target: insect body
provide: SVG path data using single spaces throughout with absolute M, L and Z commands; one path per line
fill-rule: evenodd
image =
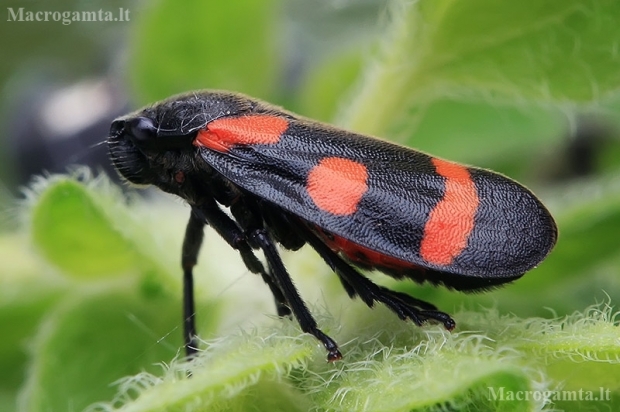
M 261 275 L 273 293 L 279 315 L 294 315 L 303 330 L 317 337 L 328 350 L 328 361 L 342 358 L 335 342 L 321 331 L 296 290 L 282 262 L 276 244 L 293 251 L 309 243 L 333 270 L 350 297 L 358 296 L 369 306 L 382 302 L 403 319 L 409 319 L 419 325 L 428 320 L 440 321 L 448 329 L 455 327 L 453 319 L 430 304 L 374 284 L 355 268 L 375 269 L 397 278 L 408 278 L 466 291 L 482 290 L 513 281 L 542 261 L 556 243 L 557 229 L 548 211 L 530 191 L 503 175 L 442 160 L 408 148 L 306 119 L 244 95 L 215 91 L 202 91 L 173 97 L 113 121 L 108 143 L 111 159 L 122 176 L 132 183 L 154 185 L 187 201 L 192 208 L 183 246 L 185 343 L 188 356 L 196 351 L 192 273 L 202 241 L 204 225 L 212 226 L 240 254 L 249 271 Z M 257 258 L 254 250 L 261 250 L 268 264 L 267 269 Z

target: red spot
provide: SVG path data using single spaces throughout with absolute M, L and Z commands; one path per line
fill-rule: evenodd
M 474 227 L 474 221 L 479 202 L 475 185 L 466 167 L 433 157 L 432 161 L 438 174 L 445 178 L 445 193 L 443 199 L 433 208 L 425 225 L 423 238 L 420 247 L 420 256 L 428 262 L 439 265 L 449 265 L 465 249 L 470 234 Z
M 227 152 L 232 146 L 237 145 L 277 144 L 285 130 L 288 128 L 288 121 L 281 117 L 265 115 L 250 115 L 252 116 L 232 117 L 226 117 L 215 120 L 207 124 L 206 128 L 199 131 L 194 143 L 195 146 L 203 146 L 219 152 Z
M 327 212 L 337 215 L 349 215 L 354 213 L 357 209 L 360 200 L 368 188 L 367 183 L 368 172 L 365 166 L 352 160 L 336 157 L 328 157 L 321 160 L 309 173 L 307 181 L 307 189 L 310 196 L 316 205 L 321 209 Z

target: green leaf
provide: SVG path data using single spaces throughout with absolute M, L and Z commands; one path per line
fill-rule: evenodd
M 177 1 L 161 0 L 150 4 L 141 12 L 135 25 L 131 50 L 130 79 L 139 104 L 149 103 L 185 91 L 208 88 L 227 89 L 265 98 L 273 97 L 274 86 L 278 81 L 279 55 L 276 47 L 277 7 L 280 3 L 276 0 L 243 0 L 232 2 L 201 1 L 197 0 L 186 2 L 181 7 Z
M 161 252 L 168 246 L 150 235 L 168 227 L 161 221 L 157 226 L 149 218 L 148 208 L 139 211 L 140 202 L 134 202 L 132 212 L 127 207 L 127 201 L 118 187 L 113 186 L 104 175 L 93 179 L 87 170 L 81 170 L 69 176 L 53 176 L 47 180 L 41 179 L 34 186 L 30 195 L 32 204 L 31 229 L 34 244 L 47 260 L 75 279 L 96 279 L 127 276 L 133 273 L 141 276 L 147 291 L 165 290 L 180 293 L 178 256 Z M 185 217 L 175 212 L 174 219 L 168 219 L 181 235 Z
M 349 88 L 359 74 L 362 66 L 362 59 L 359 53 L 337 55 L 325 61 L 311 72 L 304 81 L 300 94 L 301 98 L 300 107 L 300 112 L 306 116 L 317 120 L 330 121 L 336 112 L 342 96 Z
M 579 276 L 592 270 L 593 266 L 617 257 L 620 250 L 617 240 L 617 229 L 620 225 L 620 186 L 616 175 L 595 178 L 575 183 L 563 193 L 564 207 L 557 215 L 557 219 L 560 224 L 562 238 L 554 252 L 540 269 L 539 277 L 548 278 L 561 273 L 564 280 Z
M 179 331 L 180 301 L 160 298 L 140 298 L 118 286 L 103 288 L 81 289 L 65 300 L 46 316 L 32 345 L 31 362 L 26 384 L 22 390 L 22 411 L 54 411 L 81 410 L 91 403 L 111 398 L 116 390 L 109 384 L 127 375 L 147 371 L 154 372 L 162 368 L 156 364 L 172 359 L 178 352 L 181 345 L 181 335 Z
M 409 136 L 402 142 L 406 145 L 452 160 L 476 165 L 480 167 L 502 166 L 513 159 L 526 170 L 530 170 L 537 157 L 531 155 L 543 150 L 553 144 L 558 144 L 564 139 L 565 117 L 561 117 L 555 110 L 545 110 L 530 108 L 517 108 L 507 105 L 500 106 L 477 102 L 467 102 L 449 99 L 439 99 L 426 106 L 419 115 L 419 122 L 416 126 L 416 133 Z
M 17 392 L 22 383 L 28 362 L 27 349 L 41 319 L 66 291 L 66 286 L 61 279 L 49 275 L 44 267 L 30 251 L 30 245 L 25 236 L 11 233 L 0 235 L 0 259 L 2 266 L 0 273 L 0 328 L 2 335 L 0 342 L 0 405 L 0 411 L 13 411 L 17 409 Z
M 265 335 L 255 333 L 232 335 L 210 343 L 208 347 L 192 364 L 174 362 L 162 378 L 144 375 L 136 379 L 130 378 L 121 384 L 121 399 L 128 399 L 118 410 L 126 412 L 210 410 L 214 411 L 243 410 L 249 406 L 253 410 L 272 410 L 263 408 L 276 407 L 273 410 L 307 410 L 307 403 L 287 385 L 280 381 L 293 367 L 298 367 L 315 352 L 314 342 L 306 337 L 294 337 L 276 333 Z M 137 392 L 137 399 L 131 400 Z
M 359 93 L 341 123 L 356 130 L 383 136 L 398 126 L 399 130 L 412 131 L 410 111 L 423 107 L 438 96 L 475 95 L 515 104 L 530 102 L 561 105 L 597 101 L 618 92 L 620 84 L 620 54 L 614 52 L 620 39 L 616 23 L 620 17 L 620 4 L 612 0 L 573 0 L 501 2 L 474 0 L 428 0 L 415 2 L 397 2 L 391 14 L 393 20 L 374 65 L 370 66 Z
M 495 311 L 479 314 L 469 313 L 464 316 L 463 326 L 468 329 L 484 328 L 499 348 L 510 346 L 523 352 L 524 359 L 530 364 L 534 362 L 542 367 L 546 376 L 550 399 L 555 407 L 570 410 L 606 410 L 620 400 L 620 349 L 617 343 L 620 338 L 620 330 L 618 326 L 618 312 L 607 304 L 598 304 L 564 317 L 552 319 L 531 318 L 522 320 L 501 316 Z M 571 392 L 566 395 L 563 391 Z M 571 396 L 577 397 L 567 400 Z
M 303 382 L 304 387 L 311 392 L 313 401 L 324 410 L 351 411 L 409 411 L 424 410 L 444 404 L 450 404 L 454 410 L 465 410 L 469 408 L 482 411 L 511 410 L 533 410 L 534 402 L 522 400 L 502 402 L 489 398 L 489 387 L 502 388 L 506 391 L 524 391 L 532 389 L 529 376 L 512 356 L 495 355 L 490 349 L 484 352 L 473 348 L 481 343 L 463 336 L 452 339 L 430 332 L 426 337 L 431 338 L 411 348 L 368 343 L 359 348 L 361 357 L 347 353 L 348 360 L 342 365 L 324 368 L 316 367 L 308 371 Z M 318 390 L 312 386 L 326 386 Z M 329 379 L 330 374 L 336 378 Z
M 310 406 L 319 411 L 402 411 L 443 410 L 449 405 L 452 410 L 491 411 L 523 411 L 540 410 L 551 397 L 563 390 L 608 390 L 611 401 L 620 395 L 617 376 L 620 370 L 619 334 L 611 308 L 600 305 L 562 319 L 549 320 L 538 318 L 523 320 L 510 316 L 501 316 L 495 311 L 456 313 L 459 329 L 450 334 L 437 325 L 420 328 L 403 322 L 383 307 L 371 312 L 360 303 L 348 307 L 339 321 L 344 327 L 338 333 L 345 359 L 335 363 L 325 363 L 325 352 L 310 338 L 291 328 L 291 322 L 281 322 L 279 328 L 265 327 L 251 332 L 227 336 L 209 343 L 208 348 L 191 364 L 174 362 L 161 379 L 144 375 L 126 379 L 121 385 L 119 398 L 127 401 L 113 410 L 140 412 L 163 410 L 246 410 L 251 404 L 259 411 L 266 398 L 276 397 L 276 411 L 291 406 L 295 410 Z M 597 408 L 610 405 L 605 398 L 587 405 Z M 322 316 L 318 323 L 329 327 L 335 320 Z M 187 371 L 192 373 L 192 379 L 186 379 Z
M 67 272 L 79 277 L 97 277 L 127 271 L 135 266 L 137 259 L 136 252 L 132 245 L 119 231 L 114 228 L 103 208 L 105 206 L 97 201 L 85 186 L 72 179 L 62 179 L 50 185 L 40 197 L 33 210 L 32 221 L 33 239 L 46 258 Z
M 181 270 L 178 266 L 178 248 L 166 248 L 162 239 L 170 237 L 167 231 L 169 224 L 181 233 L 186 216 L 177 210 L 167 213 L 160 200 L 157 216 L 159 224 L 149 224 L 147 210 L 153 206 L 133 201 L 130 212 L 122 195 L 104 176 L 93 180 L 84 170 L 72 176 L 54 176 L 36 183 L 31 193 L 33 239 L 48 260 L 72 278 L 82 280 L 70 284 L 65 297 L 51 307 L 44 321 L 39 327 L 30 358 L 31 364 L 26 385 L 22 388 L 23 410 L 55 410 L 80 409 L 96 401 L 108 399 L 114 393 L 109 384 L 119 378 L 145 370 L 153 372 L 158 369 L 152 365 L 156 362 L 167 362 L 182 350 L 182 329 L 180 277 Z M 207 335 L 217 328 L 220 322 L 219 306 L 198 293 L 197 308 L 200 333 Z M 38 279 L 36 283 L 52 288 L 53 282 Z M 33 287 L 33 295 L 39 305 L 46 302 L 36 295 L 37 289 Z M 160 216 L 168 214 L 173 217 L 163 223 Z M 14 318 L 17 312 L 5 313 L 9 320 Z M 158 231 L 159 241 L 149 231 Z M 171 259 L 175 269 L 169 269 Z M 15 334 L 22 331 L 15 327 Z

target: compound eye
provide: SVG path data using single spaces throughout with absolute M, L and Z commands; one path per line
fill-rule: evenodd
M 138 143 L 145 143 L 151 139 L 155 138 L 157 134 L 157 130 L 152 120 L 148 118 L 144 117 L 138 117 L 126 121 L 125 129 L 129 134 L 131 139 Z

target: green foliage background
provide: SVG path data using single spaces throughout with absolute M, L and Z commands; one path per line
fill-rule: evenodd
M 0 410 L 48 411 L 89 410 L 158 411 L 278 410 L 409 411 L 426 410 L 525 411 L 546 409 L 573 410 L 616 410 L 620 405 L 620 339 L 614 307 L 620 298 L 620 162 L 616 130 L 620 76 L 620 3 L 612 0 L 499 1 L 471 0 L 394 1 L 386 5 L 367 1 L 339 9 L 336 2 L 260 0 L 228 2 L 188 1 L 180 11 L 178 2 L 162 0 L 135 8 L 126 80 L 138 106 L 193 88 L 218 88 L 240 91 L 341 126 L 395 140 L 439 156 L 498 170 L 531 186 L 551 208 L 561 231 L 557 247 L 546 261 L 515 284 L 488 294 L 471 296 L 374 277 L 386 285 L 410 292 L 455 315 L 458 326 L 452 334 L 433 324 L 420 328 L 399 321 L 383 307 L 371 310 L 347 299 L 336 279 L 311 251 L 286 255 L 286 264 L 324 331 L 339 341 L 346 359 L 326 365 L 324 351 L 292 322 L 263 315 L 273 311 L 267 289 L 241 266 L 237 256 L 209 233 L 198 273 L 199 327 L 206 349 L 192 365 L 181 361 L 179 249 L 188 209 L 169 199 L 128 199 L 104 177 L 93 177 L 86 171 L 39 180 L 28 193 L 28 212 L 21 229 L 0 236 L 0 370 Z M 594 173 L 580 179 L 558 180 L 570 131 L 585 115 L 612 130 L 597 153 Z M 554 401 L 536 398 L 497 402 L 489 398 L 489 387 L 517 390 L 609 390 L 609 401 Z M 307 42 L 307 55 L 297 56 L 291 45 Z M 302 58 L 302 71 L 289 63 Z

